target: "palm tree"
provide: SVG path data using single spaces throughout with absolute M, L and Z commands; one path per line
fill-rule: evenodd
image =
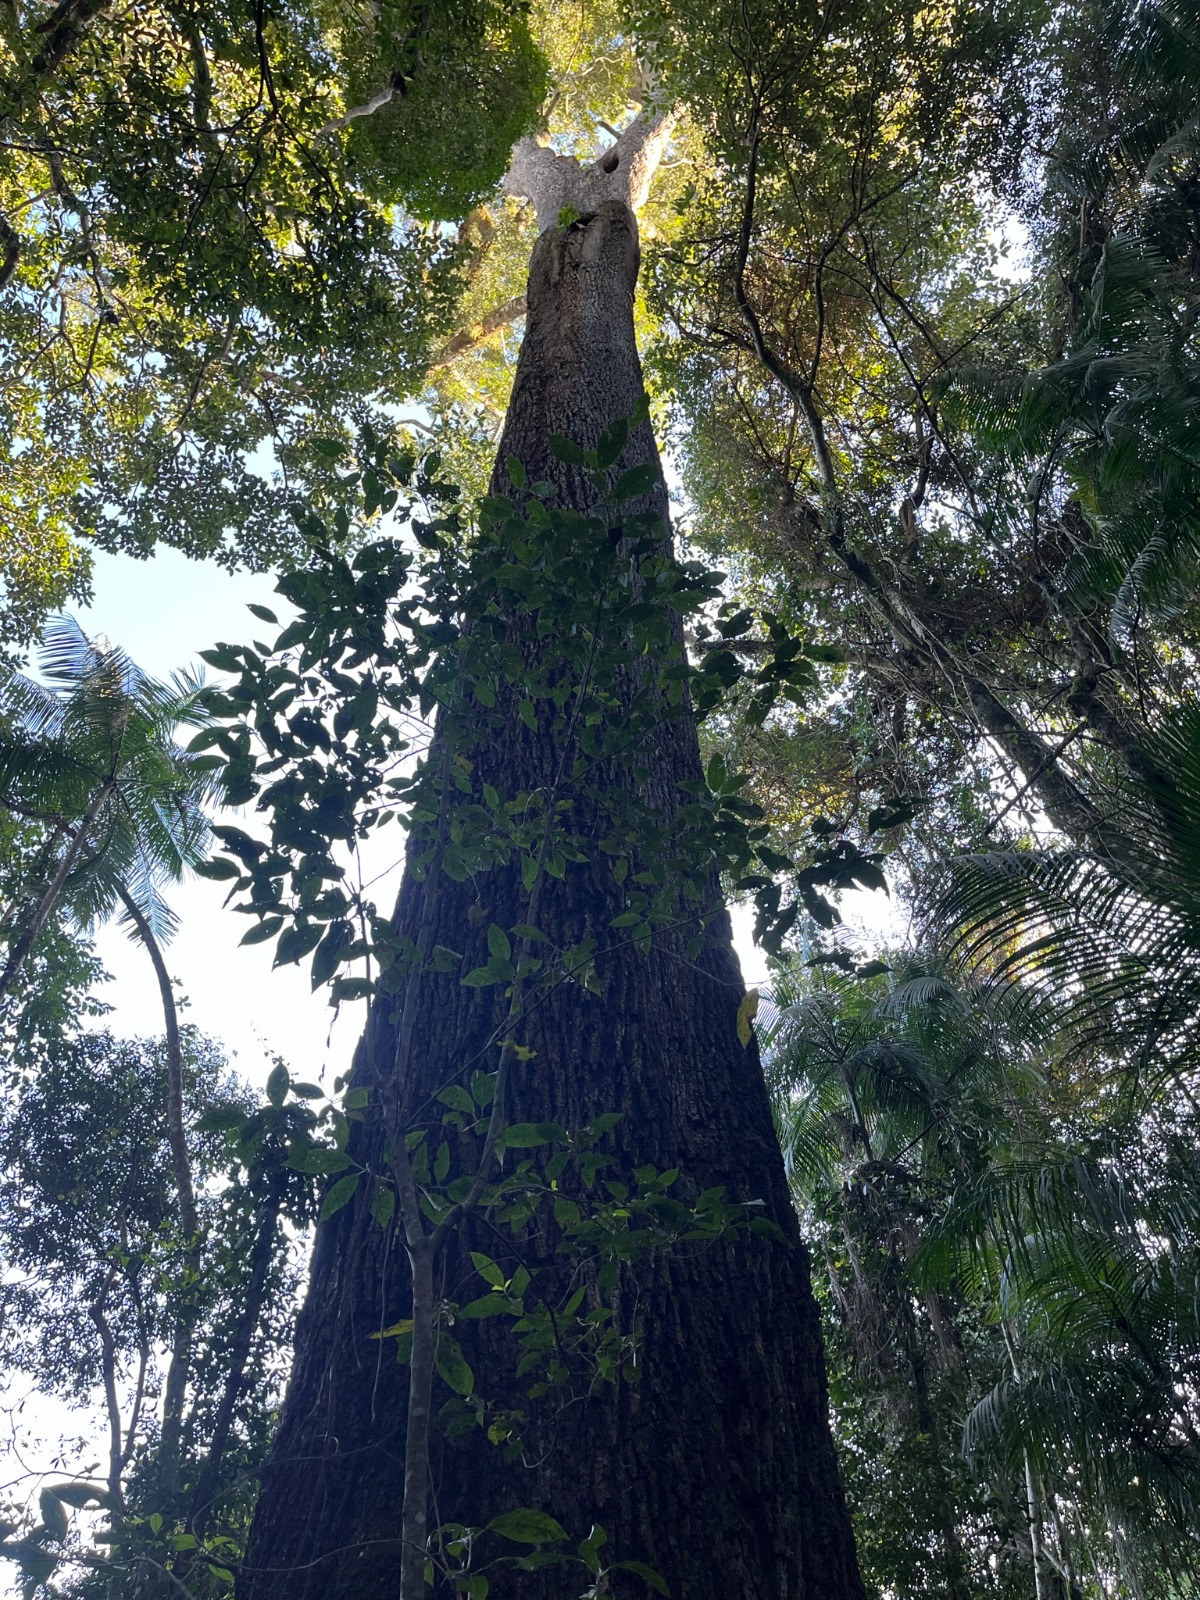
M 975 1407 L 965 1425 L 969 1452 L 1024 1468 L 1036 1482 L 1069 1464 L 1076 1499 L 1098 1523 L 1134 1596 L 1143 1590 L 1139 1568 L 1152 1564 L 1185 1594 L 1200 1580 L 1189 1533 L 1200 1520 L 1200 1295 L 1200 847 L 1200 705 L 1185 700 L 1135 753 L 1122 802 L 1131 851 L 1120 864 L 1060 842 L 1032 850 L 983 852 L 956 862 L 936 916 L 941 938 L 974 979 L 980 1002 L 1013 1017 L 1064 1087 L 1039 1147 L 1011 1153 L 956 1183 L 928 1237 L 922 1271 L 955 1278 L 991 1302 L 1008 1341 L 1010 1371 Z
M 981 1018 L 937 964 L 911 955 L 892 955 L 888 977 L 867 982 L 781 969 L 772 988 L 776 1014 L 766 1028 L 768 1075 L 792 1189 L 829 1289 L 834 1355 L 895 1453 L 894 1482 L 880 1481 L 873 1525 L 860 1536 L 868 1568 L 877 1550 L 885 1568 L 874 1579 L 886 1591 L 966 1600 L 979 1589 L 981 1554 L 972 1548 L 974 1500 L 955 1437 L 962 1413 L 964 1380 L 961 1331 L 956 1322 L 956 1296 L 940 1283 L 917 1285 L 911 1268 L 938 1200 L 955 1175 L 970 1169 L 984 1129 L 999 1136 L 1007 1094 L 1005 1061 L 990 1045 Z M 887 1566 L 899 1550 L 904 1572 Z
M 89 639 L 73 618 L 59 617 L 47 625 L 40 656 L 42 682 L 14 671 L 0 687 L 0 804 L 14 815 L 47 827 L 40 880 L 31 884 L 28 904 L 10 916 L 8 960 L 0 976 L 0 1001 L 11 990 L 47 921 L 62 907 L 83 927 L 111 916 L 117 909 L 151 958 L 162 999 L 168 1052 L 168 1127 L 184 1249 L 184 1279 L 194 1285 L 200 1269 L 199 1223 L 184 1128 L 182 1060 L 176 1004 L 161 948 L 176 924 L 162 891 L 208 854 L 209 826 L 204 806 L 211 789 L 211 759 L 189 753 L 174 740 L 178 725 L 206 723 L 199 679 L 179 673 L 166 685 L 153 680 L 104 637 Z M 166 1387 L 159 1472 L 169 1483 L 177 1460 L 194 1321 L 191 1295 L 184 1292 Z

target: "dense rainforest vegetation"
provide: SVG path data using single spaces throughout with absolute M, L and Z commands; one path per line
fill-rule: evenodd
M 1200 1591 L 1200 160 L 1200 26 L 1187 0 L 571 0 L 157 3 L 0 4 L 0 1339 L 12 1405 L 81 1440 L 26 1460 L 13 1433 L 0 1498 L 0 1574 L 24 1597 L 647 1596 L 808 1600 L 1181 1600 Z M 172 965 L 173 889 L 206 878 L 233 943 L 264 944 L 366 1030 L 318 1084 L 280 1058 L 257 1086 L 186 1019 Z M 95 551 L 145 558 L 164 545 L 223 568 L 276 574 L 279 601 L 162 683 L 68 613 L 89 598 Z M 164 1017 L 158 1037 L 124 1038 L 95 938 L 113 920 L 129 933 Z M 725 909 L 748 905 L 771 978 L 744 991 Z M 398 905 L 378 903 L 375 863 L 405 860 Z M 864 890 L 891 909 L 879 934 L 852 916 Z

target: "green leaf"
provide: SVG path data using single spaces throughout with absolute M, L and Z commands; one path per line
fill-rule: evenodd
M 511 482 L 517 490 L 524 489 L 527 477 L 525 466 L 517 456 L 509 454 L 506 464 L 508 475 Z
M 232 862 L 224 858 L 216 857 L 206 861 L 195 863 L 191 869 L 199 876 L 211 880 L 228 880 L 238 878 L 241 874 L 241 869 Z
M 611 499 L 615 502 L 620 503 L 644 496 L 652 491 L 661 482 L 657 464 L 648 462 L 629 469 L 621 474 L 611 492 Z
M 726 639 L 740 637 L 753 621 L 753 611 L 743 608 L 717 621 L 717 627 L 721 636 Z
M 632 1560 L 616 1563 L 613 1570 L 629 1571 L 642 1578 L 649 1588 L 661 1595 L 670 1596 L 670 1588 L 660 1574 L 643 1562 Z
M 562 435 L 552 434 L 549 439 L 549 446 L 552 453 L 556 458 L 565 463 L 580 466 L 586 465 L 589 460 L 589 453 L 580 445 Z
M 568 1136 L 566 1129 L 555 1123 L 546 1122 L 542 1123 L 516 1123 L 502 1130 L 498 1142 L 504 1148 L 510 1149 L 533 1148 L 549 1143 L 566 1142 Z
M 475 1385 L 474 1375 L 457 1341 L 447 1332 L 439 1331 L 435 1353 L 435 1363 L 439 1374 L 451 1388 L 464 1397 L 472 1395 Z
M 375 992 L 375 984 L 373 980 L 363 977 L 342 977 L 334 980 L 331 992 L 334 1000 L 338 1002 L 372 997 Z
M 349 925 L 344 922 L 335 922 L 318 945 L 311 964 L 311 986 L 315 989 L 329 980 L 341 963 L 343 952 L 351 942 L 352 934 Z
M 200 1131 L 209 1132 L 216 1132 L 240 1130 L 248 1120 L 246 1113 L 234 1107 L 225 1106 L 212 1108 L 201 1115 L 197 1124 Z
M 461 1318 L 471 1320 L 484 1319 L 510 1311 L 511 1307 L 506 1297 L 497 1293 L 490 1293 L 476 1299 L 458 1310 L 456 1315 Z
M 377 1185 L 372 1195 L 370 1208 L 372 1216 L 381 1227 L 387 1228 L 395 1212 L 396 1198 L 394 1191 L 386 1185 Z
M 598 1573 L 601 1566 L 599 1551 L 607 1541 L 607 1533 L 602 1526 L 594 1525 L 589 1535 L 578 1547 L 578 1555 L 591 1572 Z
M 474 969 L 463 977 L 460 981 L 463 986 L 470 987 L 488 987 L 506 981 L 511 975 L 511 963 L 507 973 L 498 968 L 493 961 L 484 966 Z
M 409 1318 L 400 1320 L 368 1336 L 371 1340 L 380 1341 L 390 1338 L 411 1338 L 413 1329 L 413 1319 Z
M 532 1545 L 565 1542 L 568 1536 L 560 1524 L 547 1514 L 530 1509 L 519 1509 L 493 1518 L 487 1525 L 485 1531 L 494 1531 L 504 1538 L 519 1543 Z
M 496 1288 L 502 1287 L 505 1281 L 504 1271 L 492 1259 L 482 1252 L 473 1251 L 469 1254 L 476 1270 L 491 1287 Z
M 537 732 L 537 721 L 535 709 L 532 702 L 527 699 L 520 701 L 518 709 L 519 715 L 522 721 L 531 732 Z
M 512 949 L 510 939 L 503 929 L 493 923 L 489 928 L 487 937 L 488 947 L 492 956 L 504 961 L 511 961 L 512 955 Z
M 460 1085 L 449 1085 L 436 1095 L 437 1100 L 451 1109 L 473 1115 L 475 1111 L 475 1102 L 469 1092 Z
M 787 1239 L 781 1228 L 772 1219 L 765 1217 L 754 1217 L 748 1224 L 751 1233 L 772 1239 L 777 1242 L 787 1244 Z
M 211 649 L 197 652 L 201 659 L 218 670 L 231 673 L 240 673 L 242 669 L 242 658 L 238 651 L 227 645 L 220 644 Z
M 729 688 L 744 675 L 745 669 L 732 652 L 726 649 L 719 649 L 706 654 L 701 671 L 705 675 L 712 675 L 724 688 Z
M 275 958 L 275 965 L 294 964 L 311 951 L 321 942 L 325 931 L 322 924 L 314 923 L 300 924 L 286 930 L 280 937 Z
M 912 819 L 916 812 L 916 803 L 905 800 L 895 803 L 874 808 L 868 815 L 867 824 L 868 833 L 883 831 L 897 827 Z
M 319 1220 L 324 1221 L 330 1218 L 348 1204 L 353 1197 L 361 1176 L 359 1172 L 355 1171 L 347 1174 L 336 1182 L 327 1193 L 320 1209 Z
M 278 625 L 278 616 L 267 607 L 254 603 L 249 603 L 247 609 L 256 617 L 269 623 Z
M 353 1164 L 345 1152 L 318 1145 L 311 1145 L 306 1147 L 295 1148 L 289 1153 L 288 1165 L 292 1170 L 315 1175 L 332 1175 L 344 1171 Z
M 752 1023 L 759 1005 L 759 992 L 755 989 L 750 989 L 743 997 L 738 1008 L 736 1023 L 738 1039 L 743 1048 L 748 1048 L 752 1038 Z
M 275 936 L 283 926 L 283 918 L 279 916 L 269 916 L 248 931 L 238 942 L 242 945 L 251 945 L 266 942 Z
M 272 1106 L 281 1107 L 287 1095 L 291 1080 L 289 1071 L 283 1063 L 277 1063 L 268 1076 L 266 1083 L 266 1092 L 268 1100 Z
M 629 433 L 629 422 L 622 417 L 605 429 L 597 443 L 595 454 L 597 463 L 600 468 L 608 468 L 614 465 L 622 452 Z

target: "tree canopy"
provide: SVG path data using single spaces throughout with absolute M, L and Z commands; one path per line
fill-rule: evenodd
M 904 1600 L 1172 1600 L 1198 1592 L 1196 1121 L 1200 738 L 1197 662 L 1200 27 L 1185 0 L 915 4 L 915 0 L 531 0 L 137 6 L 66 0 L 0 8 L 0 880 L 8 977 L 0 983 L 5 1353 L 46 1392 L 98 1407 L 108 1465 L 12 1518 L 0 1543 L 34 1593 L 260 1592 L 249 1480 L 271 1458 L 295 1289 L 288 1239 L 317 1219 L 365 1283 L 383 1239 L 406 1237 L 413 1288 L 380 1335 L 441 1399 L 431 1447 L 455 1493 L 520 1458 L 529 1411 L 559 1384 L 580 1416 L 642 1361 L 637 1311 L 671 1278 L 777 1246 L 717 1175 L 699 1191 L 667 1147 L 618 1172 L 635 1139 L 548 1070 L 567 1037 L 612 1039 L 593 1076 L 618 1086 L 668 1030 L 639 986 L 660 958 L 684 988 L 707 963 L 725 899 L 753 902 L 772 965 L 763 996 L 737 994 L 694 1044 L 758 1039 L 825 1332 L 833 1422 L 867 1593 Z M 156 951 L 166 1043 L 101 1033 L 91 923 L 129 898 L 160 934 L 171 880 L 197 864 L 251 918 L 233 931 L 306 965 L 337 1005 L 372 995 L 374 1031 L 334 1085 L 300 1084 L 281 1062 L 258 1095 L 174 1015 L 168 952 Z M 642 272 L 633 311 L 654 425 L 665 446 L 679 561 L 666 558 L 639 375 L 619 418 L 555 411 L 576 347 L 537 352 L 554 439 L 503 433 L 525 329 L 529 255 L 572 261 L 635 154 Z M 285 617 L 206 654 L 218 685 L 154 685 L 118 650 L 49 615 L 88 592 L 91 551 L 148 556 L 160 541 L 198 558 L 278 572 Z M 664 1576 L 599 1530 L 565 1530 L 550 1503 L 445 1523 L 428 1547 L 438 1594 L 537 1593 L 566 1560 L 591 1595 L 654 1592 Z M 411 830 L 405 896 L 393 917 L 351 863 L 400 817 Z M 487 1388 L 511 1321 L 540 1392 Z M 453 1212 L 452 1281 L 421 1296 L 415 1266 Z M 888 890 L 894 912 L 878 941 L 853 926 L 854 889 Z M 628 961 L 631 1022 L 587 1011 Z M 486 1040 L 468 1072 L 437 1078 L 452 1031 Z M 419 1085 L 418 1106 L 390 1100 L 379 1048 Z M 445 1466 L 460 1439 L 489 1440 L 474 1477 Z M 682 1080 L 639 1106 L 649 1127 L 686 1100 Z M 701 717 L 702 768 L 672 740 L 693 709 Z M 74 1513 L 90 1507 L 117 1530 L 106 1555 Z M 504 1130 L 505 1084 L 535 1108 Z M 529 173 L 568 173 L 560 207 Z M 423 1056 L 397 1015 L 429 1017 Z M 186 754 L 174 728 L 206 723 Z
M 296 491 L 328 482 L 339 443 L 363 420 L 404 399 L 419 380 L 428 346 L 451 318 L 460 253 L 440 220 L 458 218 L 494 186 L 543 93 L 546 72 L 520 6 L 484 0 L 368 7 L 148 6 L 132 21 L 122 8 L 81 1 L 7 9 L 0 21 L 0 122 L 5 152 L 0 192 L 4 226 L 0 347 L 4 353 L 3 577 L 10 635 L 23 642 L 45 610 L 86 589 L 88 543 L 145 554 L 160 539 L 198 556 L 271 566 L 297 548 L 289 507 Z

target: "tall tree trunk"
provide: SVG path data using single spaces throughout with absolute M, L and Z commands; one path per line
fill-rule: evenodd
M 199 1222 L 184 1121 L 183 1066 L 177 1011 L 171 981 L 157 939 L 139 906 L 123 884 L 117 883 L 117 893 L 153 965 L 163 1008 L 167 1050 L 167 1129 L 183 1244 L 184 1286 L 176 1296 L 177 1314 L 165 1387 L 158 1467 L 160 1487 L 166 1492 L 173 1491 L 178 1470 L 182 1438 L 184 1406 L 197 1318 L 196 1300 L 202 1266 Z
M 503 1318 L 458 1322 L 454 1329 L 488 1402 L 523 1413 L 524 1453 L 513 1461 L 477 1427 L 452 1440 L 434 1429 L 430 1526 L 449 1521 L 480 1527 L 500 1512 L 529 1506 L 556 1516 L 577 1542 L 599 1523 L 613 1559 L 647 1562 L 683 1600 L 856 1600 L 863 1594 L 830 1435 L 818 1317 L 756 1051 L 736 1036 L 741 983 L 725 916 L 695 961 L 667 934 L 646 955 L 624 943 L 597 957 L 602 995 L 565 983 L 550 991 L 523 1022 L 521 1042 L 537 1052 L 513 1074 L 509 1119 L 579 1127 L 605 1111 L 623 1114 L 608 1142 L 614 1178 L 645 1164 L 682 1173 L 674 1193 L 693 1194 L 721 1184 L 735 1201 L 761 1200 L 786 1242 L 743 1233 L 730 1241 L 684 1244 L 623 1270 L 616 1301 L 623 1329 L 638 1333 L 638 1381 L 596 1385 L 564 1408 L 553 1392 L 534 1400 L 514 1370 L 521 1350 Z M 386 1232 L 370 1218 L 365 1184 L 354 1201 L 319 1228 L 288 1394 L 238 1583 L 240 1600 L 382 1600 L 398 1587 L 408 1371 L 373 1333 L 411 1315 L 411 1279 L 396 1225 Z M 516 455 L 531 479 L 557 483 L 560 503 L 586 508 L 595 499 L 584 474 L 550 453 L 552 433 L 592 446 L 612 421 L 632 414 L 644 393 L 631 320 L 638 256 L 634 215 L 611 199 L 567 228 L 543 232 L 531 261 L 526 334 L 493 489 L 510 494 L 503 463 Z M 376 1003 L 355 1063 L 356 1081 L 420 1107 L 487 1041 L 500 1016 L 499 990 L 463 988 L 456 973 L 426 975 L 412 997 L 414 1046 L 395 1085 L 396 1029 L 388 1003 Z M 485 1292 L 468 1252 L 482 1249 L 511 1274 L 524 1261 L 549 1300 L 580 1263 L 557 1253 L 553 1228 L 533 1228 L 517 1242 L 476 1214 L 451 1236 L 437 1266 L 437 1293 L 459 1303 Z M 431 942 L 464 952 L 464 972 L 486 961 L 485 927 L 523 922 L 520 876 L 504 869 L 479 884 L 487 916 L 479 917 L 476 885 L 439 877 Z M 609 866 L 590 862 L 548 886 L 537 921 L 561 947 L 602 931 L 625 904 Z M 554 766 L 555 752 L 513 715 L 501 738 L 485 727 L 471 756 L 473 784 L 526 793 Z M 669 815 L 681 802 L 679 784 L 701 777 L 694 726 L 686 717 L 663 721 L 640 791 Z M 492 1600 L 561 1600 L 586 1585 L 583 1566 L 516 1572 L 511 1565 L 488 1568 Z M 416 941 L 428 885 L 406 874 L 395 925 Z M 382 1171 L 382 1133 L 368 1122 L 353 1127 L 351 1154 Z M 631 431 L 620 466 L 658 461 L 652 431 L 645 421 Z M 487 1534 L 477 1542 L 478 1563 L 521 1549 Z M 646 1595 L 643 1580 L 622 1573 L 610 1593 Z M 646 503 L 665 518 L 668 503 L 661 479 Z M 438 1379 L 435 1408 L 452 1397 Z

